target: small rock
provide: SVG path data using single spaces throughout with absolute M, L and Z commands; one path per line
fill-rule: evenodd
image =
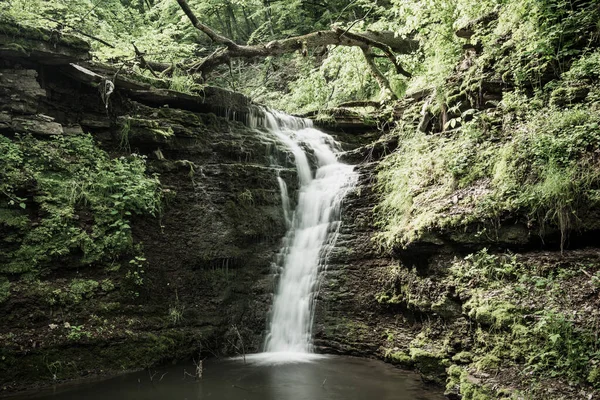
M 61 124 L 53 122 L 41 121 L 35 119 L 21 118 L 14 118 L 12 121 L 12 127 L 16 132 L 23 133 L 30 133 L 42 135 L 63 135 L 63 129 Z
M 76 125 L 63 126 L 63 131 L 65 135 L 80 135 L 84 133 L 83 130 L 80 125 L 74 124 Z
M 38 114 L 35 116 L 37 120 L 48 122 L 53 122 L 55 119 L 52 117 L 42 114 Z

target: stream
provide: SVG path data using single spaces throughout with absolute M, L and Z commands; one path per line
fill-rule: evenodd
M 195 365 L 183 365 L 160 368 L 128 374 L 101 381 L 72 384 L 39 392 L 34 395 L 11 397 L 11 400 L 51 399 L 58 400 L 195 400 L 205 399 L 226 400 L 413 400 L 444 400 L 438 389 L 428 389 L 420 380 L 416 374 L 403 371 L 381 361 L 339 356 L 321 356 L 318 360 L 311 362 L 288 363 L 280 365 L 256 363 L 252 356 L 248 356 L 245 364 L 242 359 L 216 360 L 204 360 L 203 365 L 203 377 L 197 380 L 191 376 L 195 370 Z

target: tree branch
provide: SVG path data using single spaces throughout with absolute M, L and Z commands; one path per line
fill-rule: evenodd
M 381 96 L 384 100 L 386 98 L 397 99 L 397 97 L 391 88 L 388 79 L 381 72 L 377 67 L 375 63 L 373 54 L 370 48 L 361 48 L 362 51 L 370 71 L 380 87 L 381 91 Z
M 194 27 L 205 34 L 213 41 L 224 46 L 191 67 L 188 72 L 195 73 L 201 73 L 204 77 L 218 66 L 229 63 L 234 58 L 244 58 L 249 59 L 259 57 L 275 56 L 300 51 L 305 51 L 309 48 L 316 48 L 330 45 L 359 47 L 363 50 L 371 71 L 377 70 L 378 74 L 376 78 L 379 83 L 382 78 L 387 81 L 378 69 L 373 60 L 375 55 L 371 52 L 371 48 L 377 48 L 383 51 L 385 55 L 394 65 L 397 73 L 411 78 L 411 74 L 405 71 L 397 59 L 396 54 L 404 54 L 411 53 L 419 47 L 418 41 L 410 39 L 397 38 L 393 32 L 373 32 L 369 31 L 359 34 L 346 31 L 340 28 L 334 28 L 328 31 L 318 31 L 303 35 L 279 40 L 275 40 L 268 43 L 255 45 L 238 45 L 230 39 L 217 33 L 207 26 L 201 23 L 188 5 L 186 0 L 176 0 Z
M 238 45 L 230 39 L 221 35 L 217 33 L 207 26 L 201 23 L 194 14 L 185 0 L 177 0 L 179 5 L 193 25 L 196 28 L 207 35 L 210 39 L 217 43 L 226 45 L 229 49 L 234 49 L 238 47 Z
M 396 56 L 390 46 L 383 43 L 360 34 L 344 31 L 340 28 L 336 28 L 335 31 L 341 35 L 345 36 L 359 42 L 363 42 L 368 46 L 378 48 L 382 50 L 390 61 L 394 64 L 397 73 L 410 78 L 413 76 L 402 68 L 401 64 L 398 61 Z M 374 57 L 370 54 L 371 59 Z
M 132 45 L 136 54 L 136 56 L 140 61 L 140 66 L 145 69 L 148 69 L 152 75 L 156 78 L 160 78 L 159 77 L 155 72 L 152 66 L 146 60 L 144 56 L 144 53 L 141 52 L 135 44 L 136 43 L 132 42 Z
M 42 17 L 42 18 L 56 23 L 60 26 L 66 27 L 88 38 L 99 42 L 109 47 L 114 49 L 116 47 L 115 46 L 99 38 L 92 35 L 88 34 L 73 26 L 52 18 L 48 17 Z

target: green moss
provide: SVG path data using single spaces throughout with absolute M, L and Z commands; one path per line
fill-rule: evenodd
M 76 301 L 80 301 L 85 298 L 91 298 L 99 285 L 98 281 L 92 280 L 74 279 L 69 285 L 69 291 L 71 295 Z
M 65 287 L 53 289 L 39 284 L 36 290 L 46 294 L 44 296 L 49 305 L 53 305 L 57 304 L 63 306 L 80 304 L 84 299 L 88 299 L 94 296 L 96 290 L 99 286 L 98 281 L 92 280 L 74 279 Z
M 445 394 L 448 395 L 454 394 L 458 394 L 460 390 L 461 383 L 462 377 L 467 373 L 460 366 L 453 364 L 448 367 L 447 372 L 447 377 L 445 389 Z
M 100 302 L 98 305 L 98 309 L 105 313 L 109 314 L 115 311 L 116 311 L 120 310 L 122 306 L 121 303 L 117 302 Z
M 0 33 L 10 38 L 12 41 L 20 39 L 22 43 L 24 43 L 27 48 L 26 40 L 42 41 L 52 45 L 60 45 L 89 52 L 91 46 L 86 41 L 72 35 L 57 35 L 48 29 L 21 24 L 14 20 L 3 15 L 0 19 Z M 3 42 L 0 38 L 0 44 Z
M 494 400 L 498 398 L 495 395 L 491 390 L 483 388 L 478 385 L 467 382 L 463 382 L 460 389 L 460 393 L 463 397 L 461 398 L 464 400 Z
M 387 292 L 383 292 L 376 295 L 376 301 L 381 304 L 398 304 L 405 303 L 405 300 L 404 296 L 400 293 L 391 294 Z
M 452 361 L 457 362 L 463 364 L 469 364 L 473 359 L 473 355 L 471 352 L 467 351 L 463 351 L 463 352 L 458 353 L 452 357 Z
M 480 371 L 489 371 L 496 370 L 499 368 L 501 361 L 498 357 L 492 354 L 487 354 L 483 356 L 475 359 L 475 367 Z
M 11 283 L 9 282 L 7 278 L 0 276 L 0 304 L 1 304 L 7 301 L 10 296 L 11 290 L 10 292 L 11 287 Z
M 103 292 L 110 292 L 114 290 L 115 288 L 115 286 L 113 282 L 109 279 L 105 279 L 100 282 L 100 286 Z
M 421 348 L 411 347 L 410 350 L 410 357 L 415 366 L 428 380 L 437 381 L 445 377 L 445 370 L 447 365 L 449 364 L 442 354 L 437 354 Z
M 480 385 L 471 380 L 467 371 L 456 365 L 452 365 L 447 369 L 448 377 L 446 383 L 446 395 L 452 395 L 454 396 L 459 394 L 463 400 L 493 400 L 498 398 L 493 391 Z
M 385 360 L 393 364 L 398 365 L 408 368 L 414 366 L 414 361 L 410 355 L 402 351 L 395 351 L 387 350 L 385 356 Z
M 443 296 L 442 299 L 436 302 L 431 305 L 431 310 L 439 315 L 443 318 L 448 319 L 455 317 L 461 314 L 461 307 L 457 302 L 453 301 L 447 296 Z
M 468 316 L 480 324 L 487 326 L 494 326 L 495 328 L 508 329 L 518 318 L 517 308 L 512 304 L 508 302 L 500 300 L 477 297 L 474 297 L 465 304 L 464 307 L 468 312 Z M 483 295 L 483 293 L 479 291 L 479 295 Z

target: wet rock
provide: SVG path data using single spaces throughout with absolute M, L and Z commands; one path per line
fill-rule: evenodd
M 35 118 L 20 118 L 12 118 L 12 128 L 15 132 L 20 133 L 30 133 L 40 135 L 63 135 L 63 130 L 62 125 L 58 123 L 48 121 L 41 117 Z

